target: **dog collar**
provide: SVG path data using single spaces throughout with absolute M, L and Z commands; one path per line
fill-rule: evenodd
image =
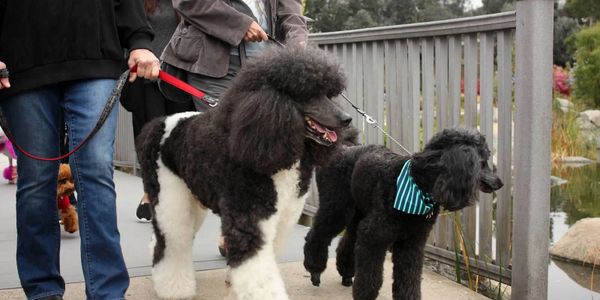
M 410 160 L 407 160 L 402 169 L 397 179 L 397 192 L 393 207 L 398 210 L 408 214 L 421 215 L 428 215 L 432 210 L 434 204 L 429 194 L 422 192 L 420 188 L 418 187 L 410 173 Z

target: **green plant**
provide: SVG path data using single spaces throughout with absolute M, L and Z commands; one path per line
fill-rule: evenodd
M 558 100 L 553 100 L 553 115 L 552 138 L 552 159 L 555 164 L 560 158 L 570 156 L 582 156 L 594 159 L 596 155 L 595 150 L 595 145 L 589 143 L 580 133 L 579 125 L 577 120 L 578 114 L 574 111 L 563 112 L 559 107 Z
M 555 17 L 554 28 L 554 38 L 553 59 L 553 63 L 560 66 L 564 67 L 568 65 L 572 65 L 573 61 L 573 57 L 569 52 L 565 40 L 579 30 L 579 26 L 577 20 L 565 16 Z
M 575 53 L 575 57 L 576 63 L 574 71 L 575 82 L 574 86 L 573 95 L 576 99 L 600 108 L 600 23 L 595 26 L 584 29 L 569 38 L 567 42 L 571 48 Z
M 477 270 L 484 270 L 491 273 L 489 264 L 493 264 L 493 259 L 489 257 L 482 257 L 476 254 L 475 245 L 466 235 L 464 226 L 461 220 L 461 214 L 457 212 L 446 212 L 439 215 L 445 214 L 453 219 L 454 235 L 455 246 L 454 247 L 455 260 L 454 265 L 455 278 L 456 282 L 465 285 L 475 292 L 482 294 L 492 299 L 501 300 L 505 298 L 507 286 L 500 282 L 496 282 L 489 278 L 481 276 Z M 503 268 L 501 266 L 499 274 L 501 278 Z M 467 282 L 462 282 L 464 277 Z M 502 265 L 502 261 L 498 261 L 499 264 Z M 470 263 L 473 258 L 474 264 Z

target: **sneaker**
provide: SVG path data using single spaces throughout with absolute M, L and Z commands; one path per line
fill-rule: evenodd
M 136 210 L 136 216 L 139 222 L 149 222 L 152 220 L 152 216 L 150 206 L 150 204 L 145 202 L 141 201 L 138 206 Z

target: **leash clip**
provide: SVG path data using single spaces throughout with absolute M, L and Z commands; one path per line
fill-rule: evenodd
M 374 118 L 367 114 L 366 113 L 364 110 L 357 108 L 356 107 L 357 112 L 359 112 L 365 119 L 365 120 L 367 123 L 372 125 L 377 123 L 377 122 Z
M 216 107 L 219 103 L 219 99 L 211 96 L 207 94 L 206 94 L 200 99 L 203 101 L 210 107 Z

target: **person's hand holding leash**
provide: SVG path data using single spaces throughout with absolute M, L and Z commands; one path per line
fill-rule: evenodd
M 0 89 L 9 88 L 11 87 L 9 80 L 9 73 L 6 64 L 1 61 L 0 62 Z
M 136 49 L 131 51 L 129 56 L 128 65 L 130 69 L 135 65 L 137 65 L 137 72 L 131 72 L 129 78 L 129 82 L 133 82 L 138 77 L 144 78 L 150 80 L 157 80 L 159 75 L 160 67 L 159 59 L 148 49 Z
M 244 41 L 253 42 L 260 42 L 267 41 L 268 37 L 266 33 L 257 22 L 253 21 L 250 26 L 244 37 Z

